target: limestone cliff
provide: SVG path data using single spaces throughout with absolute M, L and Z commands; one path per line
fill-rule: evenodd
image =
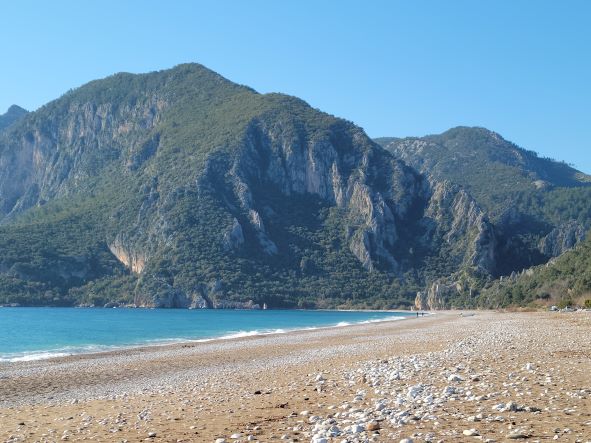
M 496 239 L 494 229 L 484 212 L 470 195 L 458 186 L 446 181 L 432 183 L 432 194 L 426 214 L 437 222 L 439 229 L 445 232 L 443 236 L 446 242 L 462 255 L 461 259 L 462 263 L 488 274 L 494 274 L 496 265 Z
M 275 187 L 287 198 L 295 194 L 312 194 L 329 204 L 344 209 L 348 215 L 349 236 L 349 248 L 367 270 L 372 270 L 377 266 L 394 271 L 398 268 L 394 253 L 397 236 L 395 215 L 403 221 L 409 207 L 414 202 L 425 197 L 422 178 L 401 162 L 390 158 L 370 141 L 360 129 L 342 124 L 337 137 L 330 133 L 310 138 L 296 128 L 266 115 L 264 119 L 253 121 L 246 133 L 241 150 L 230 170 L 234 197 L 243 215 L 242 219 L 248 222 L 257 233 L 260 245 L 266 253 L 272 255 L 277 253 L 277 247 L 265 230 L 263 217 L 257 209 L 257 192 L 268 187 Z
M 540 240 L 539 246 L 542 253 L 550 257 L 556 257 L 571 249 L 584 240 L 586 232 L 584 227 L 581 223 L 571 220 L 553 229 L 550 233 Z

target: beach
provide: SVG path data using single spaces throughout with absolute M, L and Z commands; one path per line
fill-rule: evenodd
M 146 347 L 28 362 L 7 363 L 0 366 L 0 441 L 129 441 L 180 442 L 295 441 L 305 442 L 420 441 L 591 441 L 591 312 L 556 313 L 540 312 L 501 313 L 488 311 L 467 313 L 449 311 L 419 318 L 205 342 Z

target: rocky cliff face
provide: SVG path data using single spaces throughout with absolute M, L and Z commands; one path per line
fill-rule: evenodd
M 555 228 L 541 240 L 539 246 L 542 253 L 549 257 L 556 257 L 575 247 L 579 243 L 583 241 L 585 237 L 586 231 L 583 225 L 575 221 L 568 221 Z
M 59 104 L 65 108 L 58 111 L 56 103 L 44 110 L 48 117 L 41 119 L 35 113 L 18 123 L 0 139 L 0 217 L 13 217 L 34 206 L 85 188 L 91 180 L 101 176 L 105 169 L 117 161 L 136 163 L 154 151 L 151 131 L 158 122 L 165 103 L 155 95 L 147 93 L 142 97 L 138 97 L 134 104 L 119 105 L 114 103 L 74 102 Z
M 442 280 L 433 282 L 425 291 L 418 292 L 415 301 L 415 308 L 418 310 L 445 310 L 453 307 L 453 302 L 462 289 L 460 283 L 450 283 Z
M 276 245 L 265 230 L 264 216 L 258 209 L 257 195 L 261 189 L 276 188 L 287 198 L 295 194 L 313 194 L 327 204 L 344 209 L 348 218 L 348 244 L 351 251 L 368 271 L 378 268 L 394 271 L 399 268 L 394 254 L 397 238 L 397 223 L 404 220 L 409 208 L 415 201 L 426 198 L 426 191 L 421 177 L 401 162 L 393 159 L 374 145 L 361 130 L 351 125 L 340 123 L 339 133 L 328 133 L 310 138 L 293 127 L 286 128 L 284 122 L 267 117 L 266 121 L 254 121 L 247 130 L 241 150 L 228 173 L 232 179 L 233 193 L 241 211 L 243 220 L 255 230 L 261 247 L 267 254 L 272 255 L 278 253 Z M 233 224 L 233 232 L 238 232 L 238 225 Z
M 432 187 L 432 195 L 425 215 L 433 218 L 437 223 L 440 229 L 445 232 L 443 236 L 446 242 L 454 247 L 453 249 L 464 255 L 461 258 L 462 263 L 488 274 L 494 274 L 496 266 L 496 250 L 497 244 L 494 229 L 484 212 L 470 195 L 458 186 L 445 181 L 443 182 L 433 182 Z

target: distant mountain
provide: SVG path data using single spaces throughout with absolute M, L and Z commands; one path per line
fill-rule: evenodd
M 420 138 L 383 138 L 375 140 L 396 156 L 423 173 L 432 182 L 444 180 L 458 186 L 471 196 L 483 210 L 493 226 L 496 240 L 495 254 L 497 266 L 495 276 L 508 276 L 514 272 L 544 263 L 572 248 L 584 238 L 587 230 L 591 227 L 591 177 L 565 164 L 551 159 L 541 158 L 534 152 L 525 150 L 506 140 L 496 133 L 483 128 L 458 127 L 439 135 L 433 135 Z
M 0 131 L 1 131 L 9 127 L 19 120 L 29 112 L 16 105 L 12 105 L 5 114 L 0 115 Z
M 438 180 L 448 180 L 461 186 L 479 201 L 482 206 L 494 216 L 500 216 L 511 204 L 506 198 L 521 192 L 532 192 L 560 187 L 582 187 L 591 185 L 591 177 L 562 162 L 540 157 L 534 152 L 523 149 L 504 139 L 498 134 L 484 128 L 472 127 L 456 127 L 438 135 L 432 135 L 420 138 L 380 138 L 375 141 L 416 169 Z
M 424 160 L 413 147 L 422 139 L 391 141 L 383 149 L 354 124 L 314 109 L 300 99 L 280 94 L 262 94 L 232 82 L 198 64 L 184 64 L 168 70 L 138 75 L 122 73 L 89 83 L 34 111 L 0 132 L 0 302 L 28 305 L 105 305 L 130 304 L 161 307 L 248 307 L 265 303 L 271 307 L 408 307 L 417 300 L 436 301 L 450 295 L 449 306 L 476 305 L 496 278 L 544 262 L 577 244 L 584 236 L 589 210 L 587 178 L 564 165 L 530 156 L 510 163 L 510 144 L 484 130 L 463 129 L 436 142 L 427 140 Z M 472 144 L 481 169 L 479 174 L 457 173 L 432 158 L 442 145 L 450 158 L 469 157 Z M 495 149 L 504 153 L 499 161 L 487 157 Z M 459 170 L 468 162 L 453 162 Z M 518 176 L 520 185 L 508 186 Z

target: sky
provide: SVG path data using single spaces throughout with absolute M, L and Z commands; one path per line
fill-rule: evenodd
M 427 1 L 269 0 L 156 1 L 146 0 L 56 1 L 0 1 L 0 114 L 13 103 L 32 110 L 89 81 L 118 72 L 138 73 L 169 68 L 180 63 L 198 62 L 237 83 L 248 85 L 261 93 L 280 92 L 298 96 L 316 108 L 347 119 L 363 127 L 369 136 L 419 136 L 442 132 L 454 126 L 483 126 L 495 131 L 520 146 L 574 165 L 591 174 L 591 0 L 554 1 L 538 0 Z

